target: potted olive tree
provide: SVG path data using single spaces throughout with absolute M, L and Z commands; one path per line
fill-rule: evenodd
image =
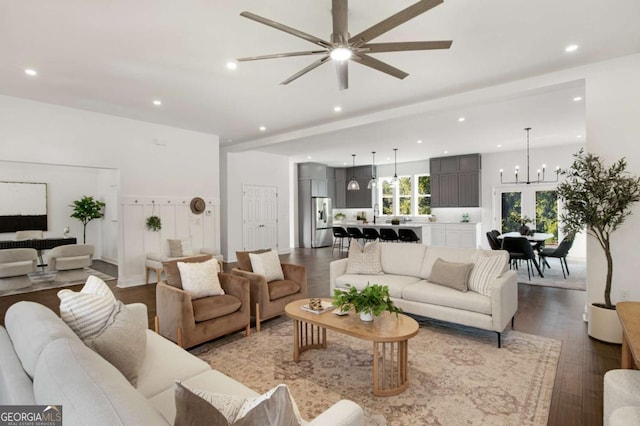
M 334 292 L 333 303 L 339 311 L 345 312 L 353 308 L 355 312 L 360 314 L 361 321 L 373 321 L 374 316 L 379 316 L 382 312 L 387 311 L 398 314 L 403 311 L 396 306 L 390 298 L 388 287 L 376 284 L 368 285 L 360 291 L 355 287 L 347 284 L 348 288 L 347 290 L 336 289 Z
M 104 202 L 97 200 L 90 196 L 84 196 L 80 199 L 74 201 L 72 205 L 73 211 L 70 217 L 77 219 L 83 224 L 83 243 L 86 244 L 86 226 L 91 220 L 102 218 L 104 214 L 103 210 L 105 206 Z
M 624 157 L 607 168 L 599 155 L 587 154 L 581 149 L 574 157 L 572 165 L 566 170 L 560 171 L 567 179 L 558 185 L 558 196 L 564 203 L 565 211 L 560 217 L 563 230 L 567 235 L 572 235 L 586 228 L 588 235 L 594 238 L 603 249 L 607 264 L 607 270 L 604 293 L 604 303 L 592 303 L 589 309 L 589 335 L 600 340 L 615 343 L 621 343 L 622 331 L 611 297 L 613 270 L 613 259 L 611 249 L 611 233 L 618 229 L 630 214 L 632 204 L 640 200 L 640 178 L 632 175 L 626 170 L 627 164 Z

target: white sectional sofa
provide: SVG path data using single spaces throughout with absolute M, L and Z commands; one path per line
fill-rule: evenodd
M 388 286 L 393 302 L 406 312 L 412 314 L 492 331 L 498 333 L 498 347 L 501 345 L 501 334 L 515 315 L 518 306 L 517 279 L 516 272 L 508 270 L 508 252 L 463 248 L 453 248 L 404 243 L 379 243 L 382 274 L 347 274 L 348 257 L 330 263 L 330 291 L 332 296 L 336 288 L 344 289 L 348 284 L 361 289 L 368 284 L 379 284 Z M 464 263 L 471 263 L 484 256 L 499 256 L 500 271 L 488 283 L 486 295 L 470 290 L 465 292 L 430 282 L 429 278 L 435 261 L 439 258 L 447 262 Z
M 159 425 L 174 424 L 175 410 L 173 383 L 177 379 L 186 386 L 212 392 L 250 397 L 259 396 L 256 392 L 216 370 L 212 370 L 208 364 L 150 330 L 146 330 L 146 354 L 135 387 L 112 365 L 84 344 L 68 326 L 53 311 L 42 305 L 31 302 L 18 302 L 10 307 L 5 318 L 5 328 L 0 326 L 0 405 L 62 405 L 63 423 L 67 425 Z M 363 411 L 356 403 L 342 399 L 313 420 L 309 425 L 363 425 Z M 128 305 L 134 313 L 136 323 L 148 325 L 146 305 L 141 304 Z

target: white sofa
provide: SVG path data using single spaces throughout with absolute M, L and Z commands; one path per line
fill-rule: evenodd
M 31 404 L 63 406 L 63 421 L 65 425 L 89 424 L 94 425 L 160 425 L 173 424 L 175 415 L 173 381 L 178 380 L 189 387 L 220 393 L 251 397 L 259 395 L 242 384 L 219 372 L 210 368 L 208 364 L 148 329 L 146 352 L 135 389 L 120 372 L 102 357 L 85 345 L 75 334 L 54 312 L 42 305 L 31 302 L 18 302 L 10 307 L 5 318 L 5 328 L 0 327 L 0 405 L 16 405 Z M 312 421 L 310 425 L 363 425 L 363 411 L 356 403 L 342 399 Z M 142 304 L 131 304 L 137 322 L 148 325 L 146 306 Z
M 369 284 L 388 285 L 391 298 L 395 304 L 408 313 L 467 326 L 493 331 L 498 334 L 498 346 L 501 347 L 501 334 L 513 319 L 518 307 L 517 276 L 515 271 L 508 270 L 508 254 L 501 252 L 461 248 L 439 247 L 405 243 L 379 243 L 381 263 L 383 274 L 347 274 L 348 257 L 330 263 L 330 291 L 332 296 L 336 288 L 345 289 L 348 284 L 360 289 Z M 501 274 L 490 283 L 490 297 L 471 290 L 464 292 L 429 282 L 429 278 L 434 262 L 439 258 L 447 262 L 472 263 L 476 252 L 480 255 L 500 255 L 504 262 Z

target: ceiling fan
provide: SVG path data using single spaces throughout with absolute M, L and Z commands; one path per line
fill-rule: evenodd
M 318 55 L 323 55 L 321 58 L 284 80 L 281 84 L 285 85 L 291 82 L 332 59 L 336 67 L 339 89 L 343 90 L 348 88 L 348 64 L 350 60 L 403 80 L 410 74 L 368 55 L 374 53 L 420 50 L 447 49 L 452 45 L 452 40 L 375 43 L 370 43 L 370 41 L 442 3 L 444 0 L 422 0 L 391 16 L 352 37 L 348 31 L 348 0 L 332 0 L 332 9 L 333 31 L 330 42 L 244 10 L 240 15 L 308 41 L 320 47 L 322 49 L 239 58 L 239 62 L 297 56 Z

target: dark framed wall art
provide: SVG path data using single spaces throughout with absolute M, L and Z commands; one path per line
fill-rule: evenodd
M 25 182 L 14 182 L 0 181 L 0 233 L 16 232 L 22 230 L 40 230 L 47 231 L 47 183 Z

